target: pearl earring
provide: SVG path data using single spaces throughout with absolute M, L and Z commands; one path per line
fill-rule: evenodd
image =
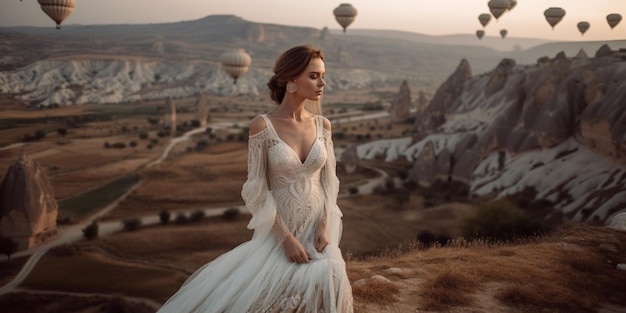
M 291 93 L 295 93 L 297 90 L 297 85 L 295 83 L 291 82 L 289 82 L 288 84 L 287 82 L 286 88 L 287 92 Z

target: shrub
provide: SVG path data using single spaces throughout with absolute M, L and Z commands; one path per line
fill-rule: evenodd
M 143 132 L 139 133 L 139 138 L 143 140 L 147 139 L 148 137 L 148 133 L 146 132 Z
M 463 221 L 462 231 L 465 238 L 490 238 L 494 240 L 509 240 L 522 237 L 527 237 L 538 234 L 544 230 L 540 221 L 521 209 L 515 207 L 508 201 L 504 199 L 499 199 L 479 206 L 475 214 L 469 217 Z
M 234 207 L 231 207 L 223 212 L 222 216 L 224 220 L 231 221 L 237 219 L 240 213 L 239 209 Z
M 126 148 L 126 144 L 123 142 L 118 142 L 114 144 L 111 147 L 119 149 L 122 149 Z
M 83 235 L 86 239 L 90 240 L 94 239 L 98 237 L 99 227 L 98 223 L 96 221 L 92 221 L 92 223 L 91 223 L 84 228 L 82 229 Z
M 178 223 L 184 223 L 188 221 L 188 220 L 187 216 L 183 213 L 178 213 L 176 216 L 175 221 Z
M 348 188 L 348 192 L 352 195 L 358 194 L 359 190 L 359 188 L 355 186 L 352 186 Z
M 0 253 L 5 254 L 7 257 L 7 261 L 10 261 L 10 256 L 17 251 L 18 246 L 18 242 L 11 238 L 7 237 L 0 237 Z
M 164 210 L 159 213 L 160 222 L 164 225 L 169 223 L 171 218 L 171 215 L 169 211 L 165 210 Z
M 141 225 L 141 219 L 136 217 L 132 217 L 134 218 L 128 218 L 122 221 L 124 231 L 134 231 L 138 229 Z
M 202 210 L 196 210 L 190 214 L 190 220 L 193 222 L 198 222 L 200 221 L 205 217 L 206 213 Z

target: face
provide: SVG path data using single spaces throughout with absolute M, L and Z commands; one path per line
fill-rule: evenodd
M 304 72 L 294 79 L 297 89 L 296 94 L 301 97 L 306 99 L 315 101 L 320 99 L 323 92 L 325 70 L 325 66 L 323 60 L 319 58 L 313 58 L 309 63 Z

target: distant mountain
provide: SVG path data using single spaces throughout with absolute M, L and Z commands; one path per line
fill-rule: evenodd
M 410 41 L 415 42 L 443 45 L 466 46 L 479 46 L 501 51 L 519 51 L 543 44 L 551 42 L 550 40 L 531 38 L 525 38 L 507 37 L 503 40 L 500 35 L 492 36 L 487 35 L 480 40 L 473 34 L 465 34 L 443 35 L 435 36 L 403 31 L 389 30 L 365 29 L 350 29 L 343 36 L 360 36 L 380 38 L 390 38 Z M 340 35 L 341 31 L 334 29 L 333 34 Z
M 328 90 L 364 88 L 374 85 L 398 85 L 405 79 L 413 89 L 433 92 L 462 59 L 468 60 L 475 73 L 483 73 L 494 67 L 504 58 L 511 58 L 522 64 L 535 64 L 539 57 L 556 55 L 564 47 L 573 49 L 578 43 L 553 43 L 532 39 L 510 39 L 520 45 L 542 44 L 528 50 L 499 51 L 491 47 L 491 37 L 482 42 L 469 35 L 431 36 L 404 32 L 373 30 L 352 30 L 339 34 L 326 28 L 322 29 L 250 22 L 233 15 L 212 15 L 196 20 L 157 24 L 68 25 L 59 30 L 49 27 L 0 27 L 0 92 L 14 95 L 27 104 L 33 105 L 57 103 L 70 105 L 88 102 L 122 102 L 148 98 L 174 96 L 178 97 L 193 96 L 199 91 L 222 93 L 255 94 L 265 86 L 275 59 L 284 50 L 297 44 L 312 44 L 324 50 L 330 84 Z M 228 79 L 219 69 L 219 58 L 222 53 L 232 48 L 243 48 L 252 56 L 252 66 L 237 86 L 227 85 Z M 626 47 L 626 41 L 610 42 L 612 49 Z M 113 87 L 124 81 L 124 88 Z

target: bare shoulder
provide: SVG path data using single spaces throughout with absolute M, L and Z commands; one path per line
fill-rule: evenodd
M 325 130 L 330 131 L 332 130 L 332 126 L 330 120 L 328 118 L 324 117 L 322 117 L 322 123 Z
M 257 134 L 262 131 L 267 127 L 265 119 L 261 116 L 259 115 L 254 118 L 251 122 L 249 128 L 249 135 L 251 136 Z

